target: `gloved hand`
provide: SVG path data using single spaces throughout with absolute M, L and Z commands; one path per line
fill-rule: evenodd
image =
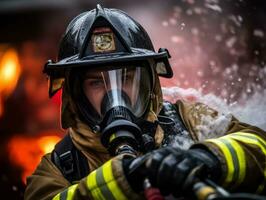
M 177 148 L 169 147 L 165 147 L 151 152 L 135 159 L 125 159 L 123 164 L 125 173 L 128 181 L 133 189 L 136 191 L 141 191 L 143 186 L 143 182 L 146 177 L 148 178 L 154 187 L 158 187 L 163 195 L 167 195 L 172 194 L 175 196 L 180 196 L 182 193 L 183 188 L 182 188 L 185 181 L 188 176 L 196 167 L 201 166 L 202 172 L 204 175 L 208 175 L 212 178 L 217 179 L 216 175 L 220 175 L 220 167 L 218 159 L 211 153 L 209 151 L 201 149 L 192 149 L 185 151 Z

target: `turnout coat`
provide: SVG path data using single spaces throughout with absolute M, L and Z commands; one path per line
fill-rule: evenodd
M 258 193 L 265 193 L 266 189 L 266 133 L 262 130 L 256 127 L 240 122 L 232 116 L 221 114 L 207 106 L 201 103 L 190 103 L 179 100 L 174 105 L 177 112 L 179 112 L 182 121 L 188 131 L 180 136 L 172 137 L 173 144 L 185 149 L 190 147 L 207 149 L 217 156 L 221 164 L 222 174 L 218 183 L 230 191 Z M 130 187 L 123 173 L 121 156 L 111 158 L 105 148 L 101 145 L 100 136 L 90 131 L 89 127 L 77 119 L 75 119 L 76 124 L 68 129 L 67 131 L 75 146 L 86 157 L 89 167 L 88 175 L 78 181 L 71 183 L 65 179 L 61 172 L 51 160 L 51 154 L 44 155 L 39 165 L 31 176 L 27 178 L 27 187 L 25 193 L 25 200 L 78 199 L 142 199 L 144 195 L 135 193 Z M 161 147 L 165 138 L 164 131 L 159 125 L 156 130 L 155 139 L 157 148 Z M 157 119 L 156 112 L 150 112 L 148 120 L 153 121 Z

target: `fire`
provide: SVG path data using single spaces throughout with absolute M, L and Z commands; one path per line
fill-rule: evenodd
M 21 72 L 21 68 L 19 63 L 19 59 L 17 53 L 14 49 L 9 49 L 3 53 L 2 57 L 0 57 L 0 78 L 1 76 L 0 83 L 0 117 L 3 113 L 3 100 L 7 97 L 12 93 L 16 86 Z
M 56 136 L 44 136 L 40 138 L 39 138 L 37 142 L 38 142 L 38 146 L 41 148 L 42 152 L 43 153 L 45 154 L 51 152 L 54 148 L 55 144 L 60 140 L 60 137 Z
M 26 177 L 32 174 L 40 161 L 43 155 L 52 151 L 55 145 L 61 138 L 58 136 L 52 135 L 49 136 L 30 137 L 20 136 L 16 136 L 12 138 L 11 139 L 8 144 L 9 160 L 15 165 L 19 167 L 23 170 L 22 175 L 22 179 L 25 184 L 26 182 Z

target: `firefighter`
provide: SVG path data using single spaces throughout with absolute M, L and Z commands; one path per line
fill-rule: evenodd
M 265 160 L 266 148 L 266 136 L 264 131 L 256 127 L 240 122 L 232 116 L 223 129 L 213 130 L 220 133 L 221 137 L 202 140 L 200 126 L 207 121 L 216 120 L 220 116 L 218 112 L 201 103 L 190 103 L 179 100 L 174 104 L 163 101 L 159 77 L 172 78 L 172 71 L 168 60 L 170 56 L 167 50 L 162 48 L 156 53 L 148 35 L 142 26 L 124 12 L 116 9 L 107 9 L 98 5 L 95 9 L 82 13 L 72 20 L 62 38 L 57 62 L 48 61 L 43 71 L 49 76 L 49 94 L 51 98 L 62 87 L 61 124 L 66 131 L 66 135 L 55 147 L 53 152 L 44 156 L 34 173 L 27 178 L 27 187 L 25 193 L 25 200 L 98 199 L 143 199 L 143 182 L 147 179 L 153 187 L 158 188 L 163 196 L 171 194 L 177 197 L 185 195 L 186 188 L 184 184 L 193 172 L 198 171 L 199 176 L 208 177 L 225 188 L 231 191 L 258 193 L 265 193 L 266 164 Z M 116 147 L 118 139 L 128 140 L 130 145 Z M 167 145 L 176 137 L 180 138 L 175 146 Z M 120 147 L 128 153 L 119 154 Z M 186 147 L 182 144 L 190 144 Z M 123 131 L 119 131 L 122 126 Z

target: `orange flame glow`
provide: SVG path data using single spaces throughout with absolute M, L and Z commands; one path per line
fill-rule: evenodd
M 60 136 L 49 136 L 31 137 L 15 136 L 9 141 L 8 146 L 9 158 L 11 162 L 15 165 L 19 167 L 23 170 L 22 177 L 23 182 L 26 183 L 26 177 L 32 174 L 36 167 L 39 163 L 43 155 L 52 151 L 56 143 L 60 140 Z
M 7 49 L 9 50 L 5 51 L 0 59 L 0 78 L 1 76 L 0 83 L 0 117 L 3 113 L 3 100 L 11 94 L 15 88 L 20 75 L 21 70 L 17 53 L 14 49 Z

